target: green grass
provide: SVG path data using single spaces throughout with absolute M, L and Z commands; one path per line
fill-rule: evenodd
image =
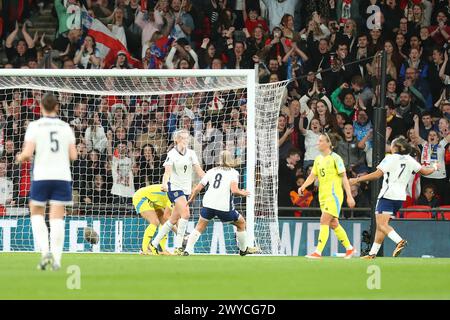
M 357 259 L 345 260 L 337 258 L 325 258 L 320 261 L 312 261 L 299 257 L 255 257 L 221 256 L 160 257 L 119 254 L 64 254 L 63 259 L 63 268 L 57 272 L 43 272 L 35 269 L 40 256 L 33 253 L 1 253 L 0 258 L 0 299 L 450 299 L 450 259 L 390 258 L 381 258 L 371 261 Z M 69 276 L 66 271 L 69 265 L 78 265 L 81 271 L 81 290 L 67 290 L 66 282 Z M 367 268 L 371 265 L 380 266 L 381 278 L 381 290 L 371 290 L 367 289 Z

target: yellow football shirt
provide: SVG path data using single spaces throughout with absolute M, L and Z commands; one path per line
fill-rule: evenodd
M 342 174 L 346 172 L 344 163 L 341 157 L 333 152 L 330 154 L 325 156 L 321 155 L 317 156 L 314 162 L 312 173 L 318 177 L 319 185 L 319 201 L 321 204 L 327 201 L 338 201 L 342 204 L 343 197 L 342 178 Z
M 171 203 L 168 197 L 166 192 L 161 191 L 161 184 L 157 184 L 141 188 L 134 193 L 133 199 L 133 203 L 138 213 L 145 211 L 159 209 L 163 209 L 167 207 L 171 207 Z

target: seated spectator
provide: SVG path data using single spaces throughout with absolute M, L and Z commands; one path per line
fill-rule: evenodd
M 167 140 L 164 135 L 158 132 L 158 128 L 156 119 L 150 117 L 147 127 L 147 131 L 137 136 L 136 145 L 135 143 L 136 148 L 141 149 L 146 145 L 150 145 L 154 148 L 155 154 L 160 159 L 162 155 L 166 153 L 167 147 Z
M 422 205 L 429 206 L 433 208 L 439 207 L 440 203 L 440 201 L 436 196 L 435 189 L 433 185 L 427 185 L 422 188 L 422 190 L 421 194 L 419 197 L 416 202 L 417 205 Z
M 7 165 L 5 161 L 4 160 L 0 160 L 0 206 L 4 207 L 6 205 L 15 205 L 15 201 L 13 199 L 13 181 L 7 177 L 6 173 Z
M 99 114 L 97 112 L 93 112 L 90 116 L 88 122 L 88 126 L 86 130 L 84 137 L 88 152 L 94 149 L 101 151 L 99 152 L 103 154 L 106 150 L 107 142 L 107 138 L 103 127 L 102 127 Z

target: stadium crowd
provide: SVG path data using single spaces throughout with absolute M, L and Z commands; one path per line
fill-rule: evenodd
M 302 197 L 295 192 L 308 175 L 317 152 L 315 146 L 321 131 L 342 136 L 335 150 L 344 160 L 349 176 L 355 177 L 372 171 L 373 108 L 380 101 L 380 51 L 387 51 L 386 143 L 403 134 L 415 148 L 415 155 L 422 164 L 439 163 L 442 169 L 427 177 L 415 177 L 410 186 L 410 196 L 405 205 L 419 204 L 435 206 L 450 204 L 449 182 L 450 148 L 450 67 L 448 63 L 450 36 L 450 0 L 260 0 L 147 0 L 56 0 L 43 6 L 52 8 L 58 22 L 54 42 L 42 35 L 30 35 L 27 30 L 28 20 L 43 5 L 33 0 L 3 1 L 1 31 L 6 58 L 3 68 L 135 68 L 218 69 L 253 68 L 258 64 L 260 83 L 290 80 L 278 120 L 280 168 L 279 173 L 279 207 L 318 207 L 317 187 L 313 186 Z M 222 94 L 191 94 L 169 99 L 104 96 L 98 97 L 60 93 L 60 115 L 72 125 L 76 133 L 79 158 L 74 165 L 74 186 L 79 203 L 129 203 L 135 189 L 147 184 L 161 181 L 161 165 L 173 131 L 178 128 L 186 128 L 194 135 L 196 128 L 202 128 L 204 146 L 216 139 L 218 130 L 223 138 L 233 136 L 235 154 L 239 156 L 244 143 L 238 141 L 245 129 L 246 107 L 245 91 Z M 2 92 L 0 180 L 2 184 L 1 204 L 25 204 L 29 190 L 30 162 L 15 168 L 14 157 L 21 144 L 27 123 L 39 116 L 40 90 L 7 90 Z M 113 59 L 102 55 L 91 27 L 93 19 L 104 24 L 121 44 Z M 370 207 L 370 185 L 362 184 L 351 188 L 358 207 Z M 282 216 L 301 215 L 299 211 L 279 211 Z M 77 14 L 91 22 L 87 25 L 72 17 Z M 221 109 L 219 116 L 207 111 Z M 356 217 L 369 213 L 355 213 Z

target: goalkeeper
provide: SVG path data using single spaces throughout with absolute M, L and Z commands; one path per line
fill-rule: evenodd
M 171 213 L 171 203 L 166 192 L 161 192 L 161 184 L 160 184 L 143 187 L 136 191 L 133 197 L 133 205 L 135 208 L 137 213 L 141 215 L 149 224 L 144 233 L 144 236 L 142 240 L 142 254 L 159 254 L 156 252 L 149 251 L 149 244 L 156 232 L 160 224 L 164 224 L 168 219 Z M 164 253 L 167 241 L 167 234 L 160 243 L 161 251 Z M 174 226 L 172 230 L 176 233 L 176 227 Z

